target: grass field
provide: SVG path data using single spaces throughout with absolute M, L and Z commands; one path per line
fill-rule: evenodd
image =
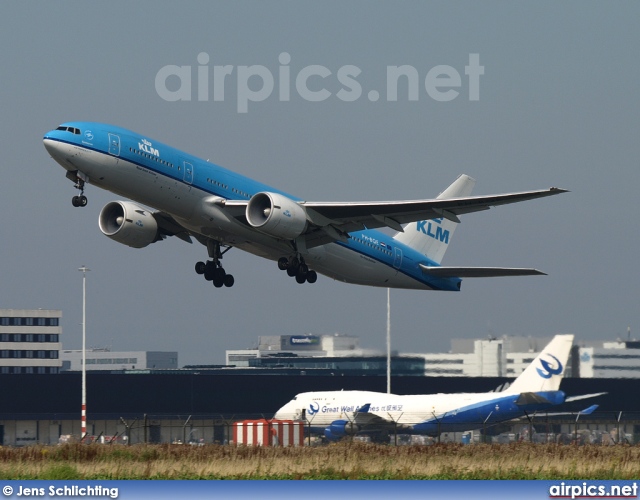
M 618 479 L 637 479 L 640 475 L 640 447 L 624 445 L 610 446 L 581 446 L 520 443 L 505 445 L 472 445 L 446 444 L 426 446 L 393 446 L 345 442 L 322 447 L 296 448 L 241 447 L 214 445 L 198 447 L 175 445 L 149 445 L 119 446 L 69 444 L 60 446 L 38 446 L 19 448 L 0 448 L 0 479 L 305 479 Z

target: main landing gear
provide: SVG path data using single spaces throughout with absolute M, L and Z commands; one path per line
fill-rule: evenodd
M 205 280 L 212 281 L 215 288 L 228 287 L 233 287 L 235 280 L 233 275 L 226 273 L 220 262 L 224 253 L 231 249 L 231 247 L 227 247 L 224 251 L 220 251 L 220 243 L 211 244 L 210 255 L 213 259 L 206 262 L 197 262 L 195 266 L 195 270 L 197 274 L 204 275 Z
M 77 178 L 77 181 L 74 187 L 80 190 L 80 195 L 72 197 L 72 205 L 75 207 L 85 207 L 87 204 L 87 198 L 84 194 L 85 181 L 80 178 Z
M 292 258 L 282 257 L 278 260 L 278 268 L 287 272 L 288 276 L 295 277 L 296 283 L 302 284 L 306 282 L 311 283 L 315 283 L 317 280 L 317 273 L 314 271 L 309 269 L 302 257 L 296 256 L 290 257 Z

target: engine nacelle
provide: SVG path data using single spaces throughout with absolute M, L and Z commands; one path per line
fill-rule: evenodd
M 154 217 L 149 211 L 130 202 L 120 201 L 111 202 L 104 206 L 99 215 L 99 227 L 103 234 L 118 242 L 134 248 L 141 248 L 145 247 L 159 239 L 158 225 Z
M 276 193 L 265 192 L 261 192 L 254 195 L 250 200 L 246 209 L 246 216 L 247 220 L 251 226 L 261 232 L 278 238 L 291 240 L 301 235 L 306 228 L 307 224 L 306 212 L 303 207 L 294 201 L 287 197 Z
M 356 434 L 360 430 L 359 426 L 352 423 L 346 420 L 334 420 L 325 430 L 325 435 L 328 439 L 327 433 L 335 438 L 340 438 L 347 435 Z

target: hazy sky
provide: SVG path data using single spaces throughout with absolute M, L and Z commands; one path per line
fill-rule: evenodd
M 462 172 L 478 179 L 474 194 L 490 194 L 559 186 L 572 193 L 464 216 L 443 263 L 448 265 L 531 266 L 548 272 L 550 276 L 464 280 L 461 293 L 391 290 L 393 348 L 407 353 L 448 351 L 449 339 L 509 335 L 551 336 L 556 333 L 575 333 L 578 339 L 615 339 L 640 330 L 638 263 L 640 162 L 640 66 L 638 62 L 640 5 L 636 2 L 427 2 L 419 3 L 337 2 L 2 2 L 0 22 L 2 180 L 0 184 L 1 229 L 0 308 L 50 308 L 63 310 L 63 348 L 81 347 L 82 275 L 76 268 L 88 265 L 87 345 L 111 346 L 113 350 L 176 350 L 181 364 L 224 362 L 224 350 L 253 347 L 259 335 L 344 333 L 359 336 L 362 347 L 385 349 L 386 290 L 339 283 L 321 275 L 315 285 L 298 285 L 273 263 L 233 249 L 224 256 L 224 267 L 237 278 L 232 289 L 216 289 L 193 272 L 194 262 L 208 258 L 205 247 L 171 238 L 137 251 L 102 236 L 97 223 L 100 208 L 118 196 L 89 186 L 87 208 L 72 208 L 73 185 L 41 145 L 44 133 L 67 120 L 92 120 L 123 126 L 312 201 L 420 199 L 434 197 Z M 246 113 L 238 113 L 240 66 L 263 65 L 274 77 L 274 92 L 262 102 L 250 102 Z M 168 102 L 156 92 L 156 75 L 167 65 L 192 66 L 192 101 Z M 432 98 L 424 87 L 428 72 L 437 65 L 448 65 L 461 75 L 458 97 L 445 103 Z M 197 57 L 205 52 L 211 85 L 215 66 L 232 65 L 223 100 L 214 101 L 212 85 L 207 100 L 198 100 Z M 409 100 L 406 85 L 400 85 L 397 102 L 386 98 L 386 67 L 411 65 L 419 76 L 418 100 Z M 310 90 L 328 89 L 330 98 L 312 103 L 296 92 L 296 76 L 311 64 L 327 67 L 331 75 L 309 79 Z M 351 103 L 338 98 L 340 68 L 348 65 L 358 67 L 362 95 Z M 479 100 L 470 100 L 470 79 L 464 72 L 472 54 L 478 54 L 485 73 L 479 77 Z M 290 101 L 279 98 L 281 53 L 290 55 Z M 169 78 L 167 88 L 178 89 L 177 78 Z M 249 86 L 256 91 L 262 82 L 254 77 Z M 377 102 L 369 99 L 371 89 L 380 92 Z

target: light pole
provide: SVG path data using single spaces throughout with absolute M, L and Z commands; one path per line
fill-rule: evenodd
M 91 270 L 84 265 L 78 270 L 83 272 L 83 308 L 82 331 L 82 386 L 81 419 L 81 441 L 85 439 L 86 433 L 86 272 Z
M 391 322 L 390 299 L 390 290 L 391 289 L 387 288 L 387 329 L 386 333 L 387 353 L 387 394 L 391 394 Z

